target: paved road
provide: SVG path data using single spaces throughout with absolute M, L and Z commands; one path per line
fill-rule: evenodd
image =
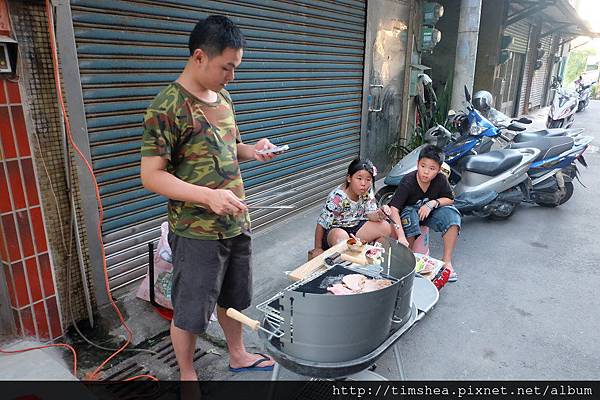
M 434 311 L 404 338 L 402 353 L 408 379 L 600 379 L 600 330 L 598 285 L 600 281 L 600 249 L 596 243 L 600 230 L 600 211 L 598 200 L 600 196 L 600 156 L 594 146 L 585 154 L 590 167 L 582 172 L 582 180 L 587 189 L 576 183 L 573 198 L 561 207 L 550 209 L 537 206 L 523 206 L 507 221 L 489 221 L 473 217 L 465 218 L 454 264 L 460 276 L 459 283 L 449 285 L 442 290 L 439 304 Z M 600 146 L 600 102 L 592 102 L 587 110 L 576 115 L 575 127 L 582 127 L 594 138 L 593 145 Z M 440 240 L 434 240 L 433 255 L 441 253 Z M 386 367 L 394 371 L 391 354 L 387 359 Z

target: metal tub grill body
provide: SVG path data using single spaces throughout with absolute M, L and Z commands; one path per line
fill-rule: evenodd
M 381 277 L 392 280 L 393 284 L 385 288 L 371 292 L 349 295 L 337 295 L 325 294 L 326 290 L 318 287 L 321 281 L 328 276 L 356 273 L 356 272 L 337 265 L 318 278 L 294 290 L 286 291 L 278 301 L 283 321 L 280 328 L 285 333 L 280 339 L 280 348 L 286 353 L 308 360 L 323 362 L 337 362 L 351 360 L 367 354 L 380 345 L 389 334 L 398 295 L 398 280 L 385 275 Z
M 387 240 L 385 244 L 385 251 L 382 264 L 383 270 L 386 274 L 396 278 L 400 281 L 398 291 L 398 299 L 395 312 L 395 317 L 400 325 L 406 323 L 410 317 L 413 300 L 413 284 L 415 273 L 416 260 L 414 254 L 406 247 L 392 240 Z
M 412 318 L 412 296 L 415 262 L 412 252 L 405 247 L 394 242 L 386 243 L 386 253 L 390 255 L 381 263 L 385 273 L 379 274 L 367 269 L 345 267 L 337 264 L 324 272 L 318 272 L 301 281 L 295 282 L 267 301 L 257 306 L 265 315 L 263 326 L 274 334 L 267 340 L 283 353 L 311 362 L 334 363 L 358 359 L 370 353 L 384 342 L 392 330 L 397 330 Z M 331 277 L 338 277 L 357 273 L 370 277 L 388 279 L 393 282 L 390 286 L 371 292 L 347 295 L 333 295 L 328 293 L 322 282 Z

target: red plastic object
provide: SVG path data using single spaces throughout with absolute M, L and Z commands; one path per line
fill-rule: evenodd
M 173 310 L 164 307 L 158 306 L 154 306 L 155 311 L 162 317 L 166 320 L 170 322 L 173 318 Z
M 443 267 L 442 271 L 436 275 L 436 276 L 432 281 L 438 290 L 439 291 L 448 281 L 450 274 L 451 273 L 449 269 L 445 267 Z

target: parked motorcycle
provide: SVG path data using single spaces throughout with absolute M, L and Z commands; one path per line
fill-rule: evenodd
M 569 200 L 573 193 L 573 180 L 578 179 L 579 173 L 576 161 L 587 167 L 583 154 L 593 139 L 588 136 L 583 136 L 584 128 L 558 128 L 527 131 L 517 122 L 494 108 L 488 107 L 487 114 L 491 122 L 502 131 L 500 136 L 506 143 L 503 147 L 511 148 L 528 147 L 535 147 L 543 151 L 533 164 L 529 172 L 532 184 L 536 189 L 531 196 L 533 201 L 542 206 L 553 207 L 564 203 Z M 489 151 L 484 140 L 476 149 L 479 153 Z M 573 145 L 569 148 L 570 141 L 552 139 L 548 141 L 544 138 L 557 138 L 566 137 L 573 139 Z M 514 136 L 508 139 L 506 131 L 513 131 Z M 474 104 L 485 105 L 488 101 L 480 101 Z M 567 176 L 566 182 L 563 176 Z M 514 134 L 515 131 L 521 132 Z
M 577 112 L 583 111 L 589 104 L 591 96 L 592 91 L 591 86 L 592 88 L 593 83 L 588 84 L 584 84 L 582 76 L 580 76 L 578 80 L 575 81 L 576 87 L 576 91 L 578 94 L 578 103 Z
M 528 174 L 531 180 L 531 188 L 524 187 L 523 191 L 530 191 L 526 197 L 538 205 L 546 207 L 555 207 L 563 204 L 570 199 L 574 191 L 573 180 L 578 179 L 579 173 L 576 161 L 580 162 L 583 166 L 587 166 L 583 154 L 591 142 L 593 138 L 588 136 L 580 136 L 575 138 L 566 136 L 550 137 L 539 136 L 534 139 L 512 143 L 509 148 L 516 149 L 533 147 L 539 149 L 540 153 L 531 165 Z
M 455 201 L 454 206 L 465 215 L 475 215 L 483 217 L 506 218 L 511 215 L 515 208 L 522 200 L 521 192 L 517 189 L 519 185 L 528 180 L 527 172 L 536 158 L 539 154 L 539 150 L 523 148 L 498 150 L 483 154 L 466 156 L 461 163 L 451 167 L 451 183 L 454 183 Z M 389 174 L 385 180 L 386 186 L 377 192 L 376 196 L 380 205 L 387 204 L 391 199 L 397 186 L 404 175 L 415 170 L 417 165 L 418 156 L 424 144 L 413 151 L 394 167 L 397 173 L 402 169 L 402 174 L 391 178 Z M 440 144 L 451 139 L 452 133 L 442 126 L 438 125 L 429 130 L 426 134 L 428 142 Z M 393 181 L 394 185 L 389 184 Z
M 573 179 L 578 179 L 579 173 L 576 161 L 587 167 L 583 154 L 593 139 L 588 136 L 583 136 L 584 128 L 557 128 L 529 131 L 521 124 L 530 121 L 528 118 L 512 119 L 491 106 L 493 98 L 488 91 L 478 91 L 473 97 L 473 106 L 490 120 L 500 130 L 500 134 L 496 136 L 490 135 L 482 140 L 474 149 L 478 154 L 490 151 L 493 143 L 501 138 L 506 143 L 500 143 L 502 148 L 529 148 L 533 147 L 539 149 L 540 153 L 528 172 L 531 179 L 531 189 L 522 186 L 525 201 L 533 202 L 543 206 L 553 207 L 564 203 L 570 199 L 573 193 Z M 513 136 L 508 135 L 509 130 Z
M 470 95 L 465 87 L 468 113 L 456 115 L 452 119 L 458 130 L 454 135 L 439 125 L 427 131 L 424 137 L 425 141 L 442 147 L 446 155 L 446 159 L 451 168 L 450 182 L 455 188 L 456 200 L 462 212 L 497 218 L 506 218 L 511 215 L 517 204 L 523 201 L 536 203 L 543 206 L 555 206 L 565 203 L 573 194 L 572 180 L 579 175 L 574 160 L 579 160 L 584 165 L 583 153 L 591 141 L 591 137 L 580 137 L 577 142 L 571 137 L 544 137 L 543 133 L 534 134 L 530 137 L 523 136 L 524 141 L 512 144 L 511 149 L 488 151 L 478 155 L 476 150 L 484 140 L 500 136 L 500 130 L 478 112 L 470 103 Z M 418 156 L 423 146 L 420 146 L 394 166 L 384 181 L 385 185 L 376 195 L 379 204 L 387 204 L 403 176 L 416 169 Z M 527 177 L 523 179 L 519 176 L 516 183 L 512 181 L 508 182 L 509 186 L 496 189 L 496 174 L 503 176 L 506 166 L 520 164 L 524 157 L 526 169 L 517 171 L 526 173 Z M 505 152 L 512 149 L 525 150 L 535 150 L 535 156 L 530 160 L 523 155 L 519 161 L 517 156 Z M 514 169 L 512 173 L 519 175 Z
M 559 77 L 555 77 L 552 86 L 554 93 L 553 100 L 551 104 L 546 125 L 549 128 L 568 128 L 573 124 L 575 115 L 579 102 L 579 97 L 577 93 L 572 91 L 567 90 L 560 85 L 562 81 Z
M 560 136 L 579 137 L 584 132 L 584 128 L 559 128 L 528 130 L 524 124 L 529 124 L 533 121 L 525 116 L 518 119 L 512 119 L 505 114 L 498 110 L 492 108 L 488 110 L 488 118 L 495 126 L 501 130 L 499 137 L 503 139 L 507 144 L 513 141 L 520 142 L 534 139 L 540 136 L 555 137 Z

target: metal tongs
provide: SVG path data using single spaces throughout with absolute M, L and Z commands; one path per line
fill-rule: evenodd
M 293 205 L 282 205 L 262 204 L 267 200 L 273 199 L 282 196 L 298 192 L 297 189 L 292 189 L 290 190 L 284 191 L 263 195 L 258 196 L 251 199 L 251 203 L 248 202 L 248 200 L 244 201 L 248 208 L 249 209 L 293 209 L 296 207 Z

